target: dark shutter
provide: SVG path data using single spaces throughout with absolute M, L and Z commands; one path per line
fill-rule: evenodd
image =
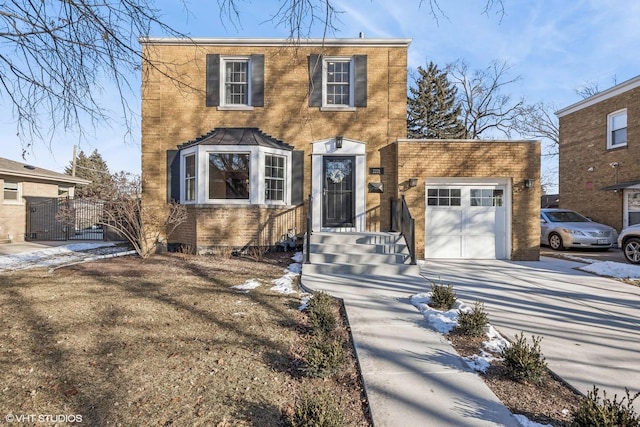
M 367 107 L 367 55 L 354 55 L 355 81 L 354 89 L 355 95 L 354 105 L 357 107 Z
M 180 161 L 179 150 L 167 150 L 167 201 L 170 202 L 173 200 L 180 202 Z
M 309 107 L 321 107 L 322 105 L 322 59 L 322 55 L 316 54 L 311 54 L 309 57 Z
M 299 205 L 304 203 L 304 151 L 292 151 L 292 173 L 291 202 L 292 205 Z
M 206 54 L 206 107 L 220 106 L 220 54 Z
M 252 106 L 260 107 L 264 107 L 264 54 L 253 54 L 251 57 L 251 100 Z

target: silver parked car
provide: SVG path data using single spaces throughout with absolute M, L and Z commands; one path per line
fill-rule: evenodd
M 540 221 L 541 223 L 541 244 L 550 246 L 554 250 L 561 250 L 567 248 L 589 248 L 607 250 L 615 243 L 617 238 L 616 231 L 612 227 L 594 222 L 582 215 L 574 211 L 554 208 L 556 209 L 541 209 Z
M 618 245 L 622 250 L 625 257 L 630 263 L 636 264 L 640 264 L 640 224 L 636 224 L 627 227 L 622 230 L 618 238 Z

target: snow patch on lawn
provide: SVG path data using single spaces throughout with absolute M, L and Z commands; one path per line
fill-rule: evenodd
M 273 285 L 270 290 L 284 294 L 298 293 L 294 286 L 296 279 L 301 273 L 302 269 L 300 262 L 303 258 L 302 252 L 297 252 L 293 255 L 292 260 L 297 261 L 289 265 L 283 276 L 280 277 L 271 281 Z M 246 293 L 262 285 L 263 283 L 256 279 L 251 279 L 240 285 L 232 286 L 232 288 L 244 293 Z

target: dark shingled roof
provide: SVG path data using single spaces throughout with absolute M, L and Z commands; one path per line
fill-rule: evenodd
M 225 145 L 248 146 L 261 146 L 287 150 L 293 150 L 292 146 L 264 133 L 259 128 L 215 128 L 210 132 L 195 139 L 182 144 L 177 148 L 182 149 L 198 145 Z

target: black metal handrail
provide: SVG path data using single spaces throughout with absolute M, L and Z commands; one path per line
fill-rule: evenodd
M 404 196 L 403 194 L 401 200 L 397 201 L 392 200 L 391 207 L 391 219 L 392 231 L 395 231 L 399 229 L 401 235 L 404 236 L 407 247 L 410 255 L 411 265 L 415 265 L 417 263 L 416 259 L 415 240 L 415 221 L 411 215 Z
M 308 202 L 308 208 L 306 216 L 306 231 L 305 250 L 305 254 L 304 263 L 309 264 L 310 262 L 310 250 L 311 246 L 310 242 L 312 231 L 312 197 L 313 196 L 309 195 Z

